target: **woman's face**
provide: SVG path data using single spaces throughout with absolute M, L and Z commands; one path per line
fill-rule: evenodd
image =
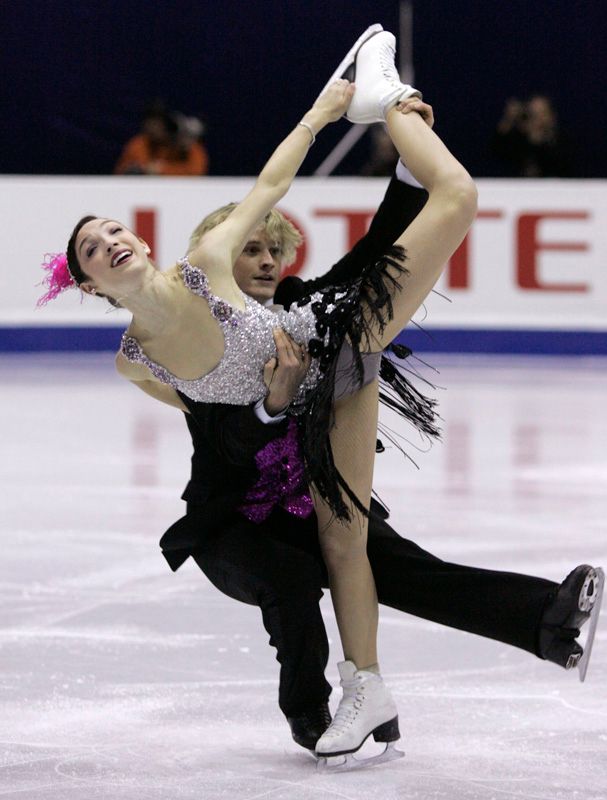
M 98 218 L 85 224 L 78 233 L 75 245 L 76 253 L 80 266 L 88 278 L 81 286 L 85 291 L 95 288 L 102 293 L 116 298 L 138 282 L 150 264 L 148 258 L 149 248 L 139 237 L 119 222 L 114 220 Z
M 271 300 L 275 292 L 280 277 L 282 256 L 282 249 L 279 243 L 271 239 L 262 225 L 253 234 L 235 263 L 233 273 L 236 281 L 241 290 L 261 303 Z

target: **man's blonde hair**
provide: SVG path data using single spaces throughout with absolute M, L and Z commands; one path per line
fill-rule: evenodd
M 278 210 L 272 209 L 266 216 L 261 224 L 270 239 L 278 244 L 281 250 L 281 266 L 289 266 L 295 261 L 297 249 L 303 242 L 303 237 L 294 225 Z M 204 234 L 224 221 L 237 206 L 237 203 L 229 203 L 206 216 L 193 231 L 189 241 L 188 252 L 192 251 L 198 244 Z

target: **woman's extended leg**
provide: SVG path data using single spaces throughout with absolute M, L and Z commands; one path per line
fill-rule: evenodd
M 367 524 L 363 515 L 344 497 L 352 516 L 349 524 L 337 519 L 324 501 L 315 496 L 321 546 L 329 575 L 332 597 L 345 656 L 351 664 L 341 674 L 344 693 L 334 721 L 317 745 L 318 754 L 334 754 L 355 751 L 371 732 L 383 742 L 398 738 L 397 711 L 378 674 L 376 641 L 378 613 L 375 585 L 366 553 Z M 423 210 L 396 242 L 406 249 L 408 258 L 406 274 L 391 266 L 386 267 L 396 283 L 392 292 L 393 318 L 383 325 L 368 314 L 369 343 L 362 343 L 365 349 L 381 350 L 401 331 L 432 288 L 446 262 L 463 239 L 474 217 L 476 209 L 476 190 L 470 176 L 417 114 L 403 115 L 391 108 L 386 117 L 389 132 L 401 158 L 429 193 L 429 200 Z M 335 404 L 335 424 L 330 436 L 335 466 L 363 506 L 369 508 L 374 458 L 378 400 L 377 382 L 372 382 L 355 394 L 341 399 Z
M 429 191 L 429 198 L 424 208 L 395 242 L 406 250 L 408 273 L 399 274 L 389 266 L 389 270 L 402 289 L 393 291 L 393 317 L 381 332 L 376 322 L 371 322 L 372 339 L 368 345 L 371 350 L 380 350 L 386 347 L 402 330 L 433 287 L 447 262 L 465 236 L 475 217 L 477 193 L 474 183 L 467 172 L 417 113 L 401 114 L 394 108 L 388 111 L 386 118 L 388 130 L 402 160 L 417 179 Z

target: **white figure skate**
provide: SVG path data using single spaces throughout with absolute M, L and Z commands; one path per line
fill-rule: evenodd
M 358 670 L 353 662 L 345 661 L 338 664 L 343 695 L 331 725 L 318 741 L 316 747 L 319 770 L 330 771 L 352 770 L 404 757 L 404 752 L 395 749 L 394 744 L 400 738 L 397 708 L 380 675 L 372 672 Z M 386 747 L 379 755 L 357 760 L 354 755 L 371 734 L 376 742 L 385 743 Z
M 356 84 L 356 89 L 346 114 L 347 119 L 354 123 L 368 124 L 385 121 L 386 113 L 400 101 L 413 97 L 421 97 L 421 93 L 412 87 L 401 82 L 395 66 L 395 36 L 387 31 L 382 31 L 369 37 L 359 48 L 355 56 L 352 78 Z

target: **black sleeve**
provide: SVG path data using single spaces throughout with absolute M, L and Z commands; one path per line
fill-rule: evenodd
M 294 276 L 288 277 L 279 284 L 275 297 L 275 302 L 288 308 L 290 304 L 301 297 L 326 287 L 350 281 L 358 277 L 367 265 L 379 259 L 422 210 L 428 198 L 428 193 L 423 189 L 413 187 L 393 177 L 390 182 L 383 200 L 374 216 L 367 234 L 323 276 L 305 282 Z
M 237 466 L 249 467 L 253 465 L 256 453 L 275 438 L 286 433 L 287 427 L 287 420 L 271 424 L 264 424 L 256 415 L 253 406 L 239 406 L 220 404 L 206 404 L 193 401 L 180 393 L 181 398 L 191 412 L 186 416 L 194 447 L 193 470 L 197 459 L 210 447 L 224 462 Z

